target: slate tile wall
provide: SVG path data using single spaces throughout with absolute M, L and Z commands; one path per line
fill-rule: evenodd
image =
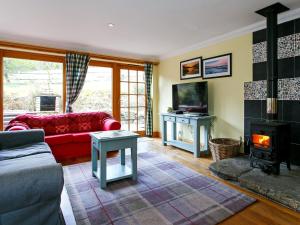
M 278 96 L 278 120 L 290 123 L 291 125 L 291 153 L 292 163 L 295 164 L 300 165 L 300 17 L 298 19 L 286 22 L 278 25 L 278 75 L 279 79 L 278 86 L 279 91 Z M 253 33 L 253 82 L 247 82 L 244 86 L 245 91 L 244 96 L 244 126 L 245 144 L 250 137 L 250 123 L 253 121 L 265 120 L 267 115 L 266 112 L 266 85 L 267 73 L 266 50 L 266 29 L 264 29 Z M 245 146 L 246 152 L 249 146 Z

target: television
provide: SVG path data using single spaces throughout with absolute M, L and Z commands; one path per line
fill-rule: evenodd
M 192 83 L 188 83 L 174 84 L 172 87 L 173 106 L 173 110 L 181 110 L 185 112 L 194 112 L 206 114 L 208 113 L 208 91 L 207 82 L 194 82 Z

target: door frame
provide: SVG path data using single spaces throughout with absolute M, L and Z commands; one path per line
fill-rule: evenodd
M 120 87 L 121 85 L 120 75 L 121 73 L 121 69 L 131 70 L 144 71 L 144 67 L 140 65 L 125 65 L 119 64 L 118 67 L 118 72 L 117 70 L 118 76 L 118 86 L 119 84 L 118 91 L 118 99 L 117 97 L 119 112 L 118 117 L 116 117 L 121 123 L 121 101 L 120 103 L 121 95 Z M 146 89 L 146 82 L 145 84 L 145 94 L 144 92 L 145 98 L 145 127 L 146 125 L 146 116 L 147 106 Z M 135 131 L 135 133 L 137 133 L 141 136 L 145 136 L 145 130 L 141 131 Z M 138 95 L 137 93 L 137 97 L 138 99 Z M 138 106 L 137 107 L 138 109 Z

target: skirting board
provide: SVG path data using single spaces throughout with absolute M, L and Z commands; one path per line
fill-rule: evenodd
M 159 131 L 154 131 L 153 134 L 153 136 L 151 137 L 156 138 L 161 138 L 161 135 Z

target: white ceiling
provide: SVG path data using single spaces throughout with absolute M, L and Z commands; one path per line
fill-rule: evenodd
M 43 45 L 50 47 L 63 48 L 73 50 L 89 51 L 97 53 L 148 59 L 155 59 L 167 54 L 192 46 L 218 36 L 264 20 L 264 18 L 254 13 L 255 11 L 278 1 L 279 0 L 20 0 L 0 0 L 0 40 L 6 40 L 24 43 Z M 281 0 L 280 2 L 292 9 L 300 8 L 300 0 Z M 113 23 L 116 27 L 108 28 L 107 23 Z

